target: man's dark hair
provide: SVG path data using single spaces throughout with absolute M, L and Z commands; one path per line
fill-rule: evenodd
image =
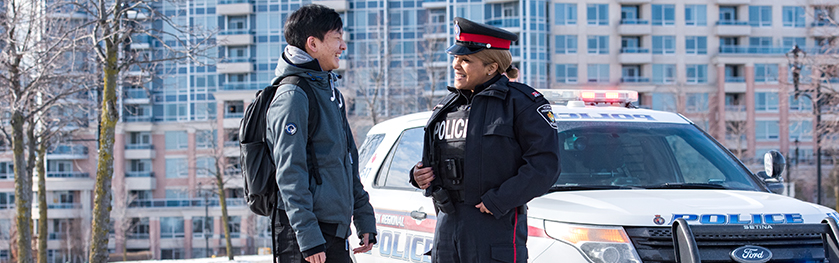
M 333 30 L 339 30 L 343 28 L 343 23 L 339 14 L 333 9 L 317 4 L 311 4 L 302 7 L 290 14 L 286 21 L 284 28 L 284 36 L 288 44 L 299 48 L 305 50 L 306 42 L 309 36 L 313 36 L 322 41 L 326 33 Z

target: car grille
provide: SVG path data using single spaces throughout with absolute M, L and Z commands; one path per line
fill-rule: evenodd
M 792 228 L 785 226 L 785 231 L 762 230 L 756 231 L 720 231 L 711 233 L 695 231 L 694 235 L 702 262 L 734 262 L 729 255 L 734 249 L 746 245 L 755 245 L 769 249 L 773 256 L 769 262 L 811 263 L 820 262 L 825 262 L 825 251 L 821 235 L 825 230 L 825 225 L 797 225 Z M 642 261 L 646 263 L 655 262 L 676 262 L 673 241 L 670 227 L 625 227 L 626 232 L 632 241 Z M 736 230 L 738 228 L 728 228 Z

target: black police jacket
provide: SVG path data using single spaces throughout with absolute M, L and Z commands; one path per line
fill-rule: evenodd
M 474 95 L 469 116 L 463 170 L 463 202 L 472 206 L 483 202 L 486 208 L 497 218 L 547 192 L 556 181 L 560 173 L 560 160 L 558 145 L 558 136 L 552 113 L 544 112 L 545 108 L 550 109 L 549 102 L 538 92 L 524 84 L 509 81 L 507 77 L 503 76 L 494 83 Z M 443 104 L 437 106 L 425 127 L 425 135 L 422 162 L 425 167 L 435 167 L 436 162 L 432 137 L 434 132 L 433 125 L 450 110 L 459 95 L 453 88 L 448 88 L 452 93 L 443 99 Z M 435 170 L 435 179 L 426 191 L 427 197 L 435 185 L 442 185 L 440 173 Z M 417 186 L 411 175 L 411 183 Z

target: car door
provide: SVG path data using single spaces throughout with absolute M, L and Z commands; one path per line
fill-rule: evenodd
M 411 169 L 421 158 L 423 131 L 422 127 L 405 129 L 391 148 L 377 173 L 372 186 L 367 189 L 370 196 L 370 202 L 375 210 L 378 234 L 378 243 L 374 246 L 373 250 L 365 255 L 356 255 L 357 262 L 431 262 L 430 257 L 424 254 L 431 249 L 433 234 L 436 223 L 436 214 L 430 198 L 423 195 L 423 191 L 412 186 L 409 181 L 409 174 Z

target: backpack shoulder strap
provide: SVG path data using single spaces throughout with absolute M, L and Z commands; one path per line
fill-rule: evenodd
M 312 140 L 314 134 L 318 127 L 320 115 L 318 111 L 316 96 L 313 89 L 305 79 L 298 76 L 291 75 L 285 77 L 276 85 L 277 87 L 286 84 L 290 84 L 298 86 L 305 92 L 308 99 L 309 116 L 308 121 L 307 159 L 312 161 L 308 163 L 310 175 L 313 177 L 318 185 L 322 184 L 322 179 L 319 173 L 317 161 Z

